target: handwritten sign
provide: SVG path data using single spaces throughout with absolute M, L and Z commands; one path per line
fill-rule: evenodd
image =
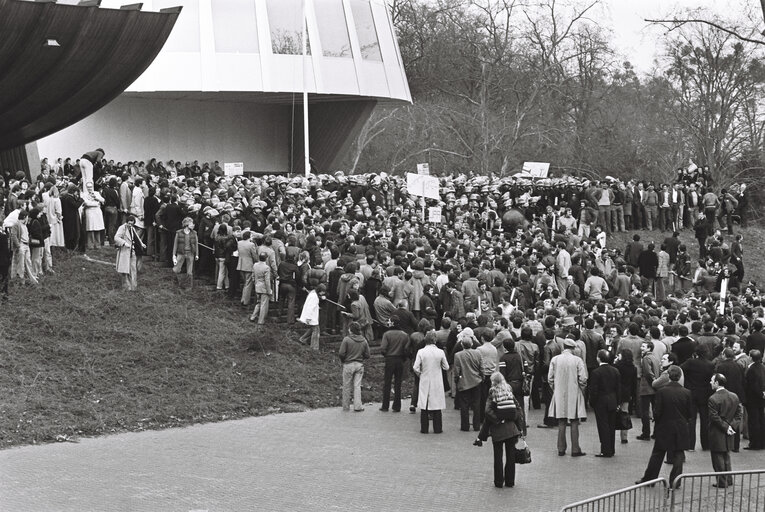
M 429 176 L 410 173 L 407 173 L 407 190 L 409 194 L 439 200 L 439 182 L 438 178 Z
M 243 162 L 236 162 L 232 163 L 224 163 L 224 174 L 227 176 L 239 176 L 244 174 L 244 166 Z
M 546 162 L 524 162 L 522 170 L 527 174 L 534 178 L 547 178 L 549 171 L 550 163 Z
M 432 223 L 437 223 L 437 224 L 442 222 L 442 207 L 430 207 L 428 211 L 429 212 L 428 217 L 428 221 Z
M 417 174 L 419 175 L 423 175 L 430 176 L 429 163 L 420 163 L 418 164 L 417 165 Z

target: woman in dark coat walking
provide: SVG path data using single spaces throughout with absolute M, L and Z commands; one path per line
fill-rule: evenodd
M 631 404 L 633 404 L 636 396 L 637 374 L 637 370 L 633 361 L 633 353 L 628 349 L 622 349 L 617 356 L 617 360 L 615 366 L 620 374 L 620 384 L 619 411 L 629 413 Z M 621 444 L 628 444 L 628 430 L 620 430 Z
M 496 372 L 491 375 L 492 386 L 489 391 L 489 395 L 486 406 L 486 419 L 491 422 L 489 429 L 492 439 L 494 458 L 494 487 L 514 487 L 515 481 L 515 457 L 516 451 L 515 446 L 523 431 L 522 418 L 511 387 L 505 380 L 501 373 Z M 505 458 L 503 462 L 503 449 Z

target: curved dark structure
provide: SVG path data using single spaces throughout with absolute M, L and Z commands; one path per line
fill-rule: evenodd
M 21 146 L 74 124 L 95 112 L 118 96 L 148 68 L 167 40 L 180 12 L 180 8 L 165 9 L 159 12 L 140 12 L 141 4 L 127 5 L 118 10 L 99 8 L 100 1 L 84 1 L 77 5 L 57 5 L 55 1 L 32 2 L 24 0 L 0 0 L 0 152 Z

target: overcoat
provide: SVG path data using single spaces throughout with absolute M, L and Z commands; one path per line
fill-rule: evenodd
M 727 436 L 728 426 L 731 426 L 736 432 L 740 432 L 740 426 L 743 414 L 742 408 L 737 395 L 729 390 L 722 388 L 713 393 L 708 400 L 709 412 L 709 449 L 713 452 L 727 452 L 734 449 L 734 436 Z
M 133 232 L 128 228 L 127 224 L 122 224 L 118 229 L 114 238 L 115 246 L 117 247 L 116 266 L 116 271 L 121 274 L 130 274 L 131 258 L 135 259 L 136 255 L 133 249 Z
M 85 215 L 85 221 L 86 231 L 99 231 L 104 230 L 104 225 L 103 214 L 101 210 L 101 204 L 103 204 L 104 200 L 98 192 L 93 192 L 92 195 L 86 192 L 83 197 L 84 201 Z
M 666 451 L 689 450 L 688 422 L 691 416 L 692 408 L 692 396 L 690 391 L 682 386 L 677 382 L 671 382 L 656 392 L 654 408 L 656 446 Z
M 550 405 L 549 416 L 561 419 L 578 419 L 587 417 L 583 391 L 587 383 L 587 371 L 584 361 L 569 350 L 564 350 L 562 353 L 552 358 L 548 373 L 548 381 L 553 390 L 553 397 Z
M 421 409 L 434 410 L 442 410 L 446 408 L 442 371 L 448 370 L 449 366 L 444 351 L 433 345 L 426 345 L 417 352 L 413 368 L 415 372 L 420 378 L 419 387 L 418 404 Z

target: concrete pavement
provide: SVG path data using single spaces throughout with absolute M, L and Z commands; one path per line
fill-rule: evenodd
M 534 428 L 541 420 L 540 411 L 532 411 L 528 441 L 533 453 L 533 464 L 517 467 L 516 488 L 499 490 L 493 486 L 491 442 L 480 448 L 472 446 L 474 433 L 460 433 L 458 411 L 445 410 L 443 435 L 419 434 L 419 415 L 378 411 L 379 404 L 369 404 L 363 413 L 343 413 L 339 408 L 275 415 L 161 431 L 123 434 L 54 445 L 20 447 L 0 451 L 0 510 L 15 512 L 38 511 L 281 511 L 286 510 L 325 511 L 340 510 L 381 511 L 556 510 L 565 504 L 630 485 L 642 475 L 653 443 L 634 440 L 638 432 L 632 429 L 628 445 L 617 444 L 617 456 L 611 459 L 594 458 L 599 448 L 593 415 L 581 429 L 581 445 L 588 455 L 581 458 L 557 457 L 555 430 Z M 765 467 L 764 452 L 743 452 L 733 455 L 733 469 Z M 686 472 L 711 471 L 709 452 L 688 452 Z

